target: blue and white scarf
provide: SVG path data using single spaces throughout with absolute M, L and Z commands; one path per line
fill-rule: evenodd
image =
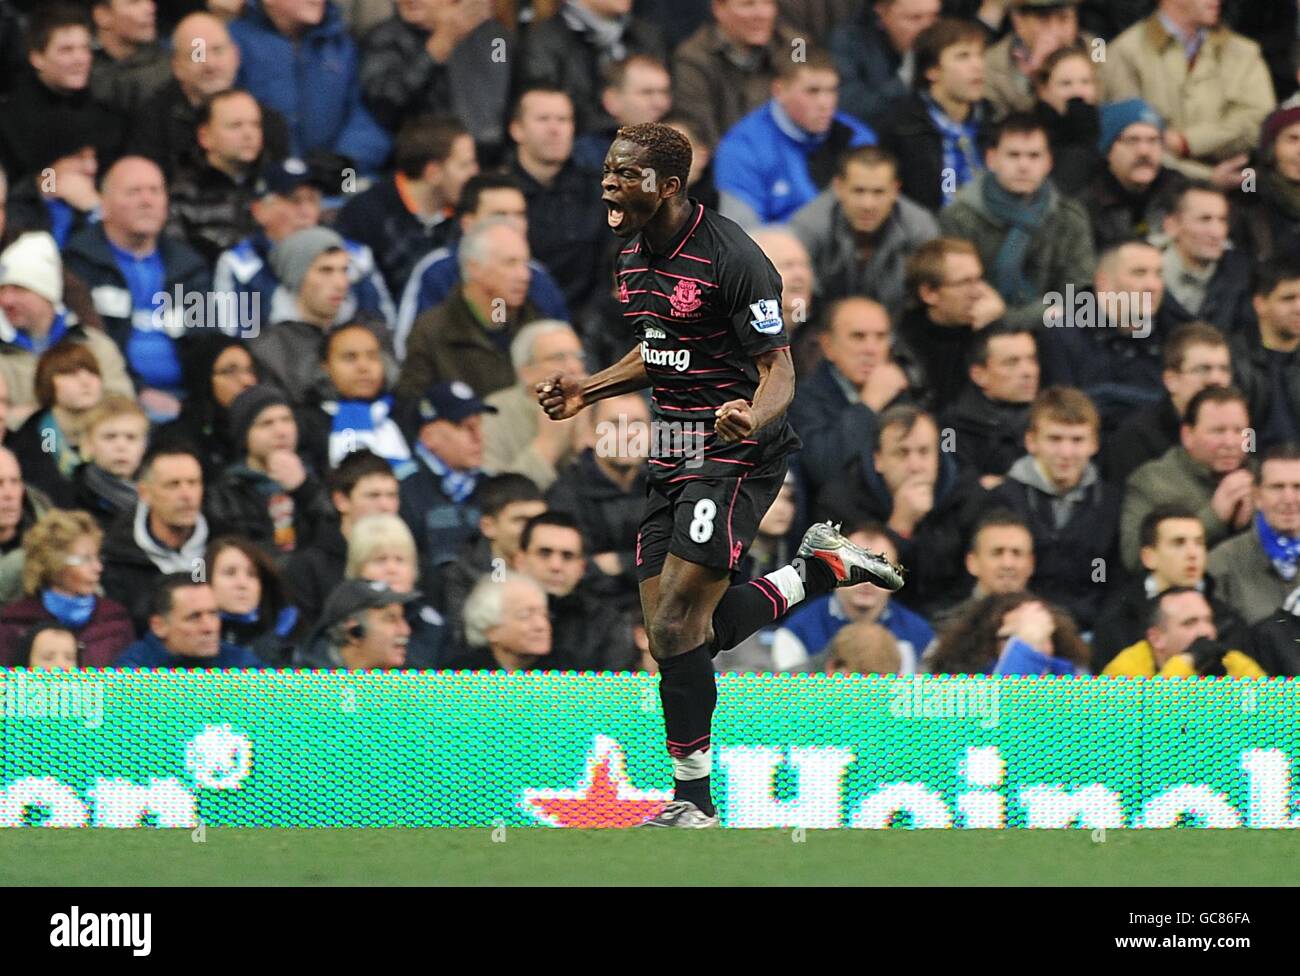
M 422 444 L 417 444 L 416 453 L 432 472 L 441 479 L 441 489 L 450 500 L 458 504 L 465 501 L 473 494 L 481 472 L 477 469 L 466 471 L 459 471 L 452 469 Z
M 1285 581 L 1289 582 L 1295 579 L 1300 568 L 1300 538 L 1282 535 L 1269 526 L 1262 514 L 1257 512 L 1255 516 L 1255 527 L 1265 553 L 1280 577 Z
M 978 130 L 978 112 L 974 108 L 964 123 L 955 122 L 929 95 L 922 95 L 931 119 L 940 132 L 943 151 L 943 163 L 945 174 L 950 171 L 955 175 L 955 185 L 950 186 L 946 178 L 940 182 L 945 206 L 950 203 L 958 189 L 968 183 L 982 167 L 977 146 Z

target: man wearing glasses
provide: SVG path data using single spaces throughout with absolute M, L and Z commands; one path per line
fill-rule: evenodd
M 1122 485 L 1133 471 L 1148 461 L 1158 458 L 1178 442 L 1180 424 L 1192 397 L 1206 386 L 1229 386 L 1233 378 L 1233 361 L 1226 336 L 1214 327 L 1202 322 L 1193 322 L 1179 327 L 1170 334 L 1164 345 L 1162 381 L 1166 394 L 1163 399 L 1139 410 L 1122 422 L 1107 445 L 1103 466 L 1108 482 Z
M 1005 303 L 983 276 L 984 270 L 974 244 L 961 238 L 941 237 L 923 244 L 907 264 L 905 287 L 909 306 L 898 325 L 898 339 L 921 365 L 933 396 L 932 408 L 939 412 L 955 400 L 966 383 L 968 355 L 975 333 L 1001 319 L 1005 311 Z

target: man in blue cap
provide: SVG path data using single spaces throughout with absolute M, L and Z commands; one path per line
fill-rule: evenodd
M 481 514 L 477 501 L 477 491 L 482 478 L 483 442 L 482 413 L 497 413 L 496 408 L 485 404 L 465 382 L 434 383 L 414 405 L 413 451 L 417 462 L 400 481 L 400 515 L 414 534 L 420 559 L 421 586 L 436 606 L 440 604 L 439 578 L 443 567 L 457 558 L 461 546 L 477 529 Z
M 1142 99 L 1133 98 L 1101 106 L 1100 112 L 1100 138 L 1098 147 L 1106 163 L 1080 197 L 1089 213 L 1096 251 L 1100 253 L 1128 240 L 1145 238 L 1160 231 L 1175 190 L 1186 178 L 1162 164 L 1164 119 Z

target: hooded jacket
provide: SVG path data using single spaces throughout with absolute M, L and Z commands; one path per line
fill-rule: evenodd
M 1071 283 L 1076 289 L 1088 287 L 1092 279 L 1095 261 L 1087 215 L 1081 204 L 1061 194 L 1050 181 L 1045 185 L 1050 198 L 1046 215 L 1039 226 L 1034 230 L 1026 251 L 1022 274 L 1035 294 L 1064 290 Z M 984 181 L 996 178 L 989 172 L 982 172 L 959 190 L 952 202 L 940 215 L 939 224 L 945 235 L 969 239 L 975 246 L 986 274 L 991 281 L 999 252 L 1009 232 L 1010 227 L 989 209 L 983 194 Z M 1046 307 L 1040 298 L 1018 306 L 1008 305 L 1004 319 L 1009 325 L 1042 327 Z
M 827 131 L 821 134 L 806 133 L 789 117 L 774 98 L 741 118 L 720 140 L 714 161 L 716 185 L 721 195 L 721 211 L 746 227 L 784 222 L 830 184 L 839 156 L 853 147 L 876 144 L 875 133 L 863 123 L 845 112 L 836 112 Z
M 274 245 L 261 230 L 236 243 L 218 256 L 213 273 L 214 290 L 235 295 L 240 321 L 231 325 L 229 331 L 238 328 L 242 338 L 255 339 L 267 324 L 297 317 L 296 296 L 281 287 L 270 264 L 269 255 Z M 349 291 L 332 323 L 338 326 L 359 317 L 381 319 L 390 325 L 395 321 L 396 307 L 382 276 L 377 269 L 374 254 L 368 246 L 345 237 L 344 248 L 349 257 L 348 269 Z
M 392 141 L 363 104 L 358 50 L 335 4 L 326 3 L 322 20 L 295 39 L 280 34 L 259 4 L 249 2 L 243 15 L 230 24 L 230 34 L 242 53 L 236 86 L 247 88 L 259 101 L 281 112 L 289 126 L 291 152 L 298 157 L 317 149 L 336 152 L 351 158 L 363 173 L 373 173 L 387 161 Z
M 910 539 L 889 530 L 902 564 L 907 568 L 907 585 L 893 598 L 927 618 L 964 599 L 970 584 L 964 569 L 964 555 L 969 534 L 978 515 L 984 492 L 972 478 L 960 473 L 951 455 L 941 451 L 932 510 L 918 523 Z M 881 476 L 866 458 L 849 463 L 842 475 L 822 490 L 816 508 L 822 518 L 849 523 L 866 520 L 887 523 L 893 508 L 893 497 Z
M 924 242 L 939 236 L 939 227 L 933 215 L 923 207 L 901 195 L 879 230 L 873 253 L 867 262 L 860 262 L 855 234 L 833 190 L 828 188 L 800 208 L 789 220 L 788 227 L 801 241 L 809 253 L 820 297 L 829 301 L 851 295 L 864 295 L 880 302 L 888 310 L 893 321 L 897 321 L 903 309 L 906 296 L 904 286 L 906 262 Z
M 1097 577 L 1098 567 L 1110 566 L 1114 560 L 1120 508 L 1119 492 L 1099 478 L 1096 467 L 1089 462 L 1077 487 L 1063 493 L 1049 482 L 1032 455 L 1024 455 L 1010 467 L 1005 481 L 989 494 L 989 505 L 1004 505 L 1021 515 L 1029 524 L 1034 543 L 1035 567 L 1029 586 L 1034 593 L 1069 610 L 1082 632 L 1092 629 L 1106 588 Z
M 145 502 L 139 502 L 134 509 L 118 519 L 106 534 L 101 550 L 103 568 L 102 585 L 106 596 L 127 607 L 137 633 L 146 633 L 154 583 L 160 575 L 172 572 L 191 572 L 205 557 L 210 532 L 207 518 L 200 513 L 193 531 L 180 550 L 168 550 L 152 536 L 147 527 L 149 509 Z

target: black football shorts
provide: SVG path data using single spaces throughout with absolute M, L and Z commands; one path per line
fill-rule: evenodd
M 757 532 L 760 521 L 778 495 L 786 475 L 787 463 L 785 454 L 780 454 L 748 470 L 747 476 L 730 478 L 704 477 L 670 483 L 651 479 L 647 482 L 647 501 L 636 544 L 636 565 L 638 582 L 660 575 L 668 553 L 690 562 L 721 570 L 734 570 L 743 558 Z

